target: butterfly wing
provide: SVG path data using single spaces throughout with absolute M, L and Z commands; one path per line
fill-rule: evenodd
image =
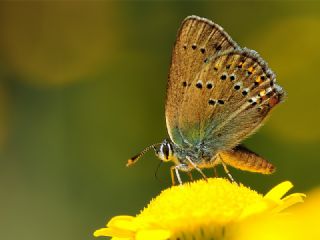
M 188 145 L 193 144 L 193 139 L 185 135 L 186 128 L 197 122 L 199 120 L 199 116 L 186 112 L 190 109 L 184 109 L 182 113 L 183 104 L 187 104 L 185 94 L 192 88 L 190 88 L 197 75 L 203 67 L 203 65 L 220 52 L 230 51 L 238 48 L 237 44 L 227 35 L 220 26 L 206 19 L 195 16 L 190 16 L 185 19 L 182 24 L 178 33 L 176 41 L 173 50 L 167 90 L 166 108 L 165 113 L 168 132 L 172 141 L 180 145 Z M 190 110 L 194 113 L 194 108 Z M 198 110 L 196 114 L 200 114 Z M 187 119 L 183 119 L 185 115 Z M 190 96 L 191 92 L 187 94 Z
M 284 96 L 284 92 L 280 86 L 275 83 L 275 75 L 268 67 L 265 61 L 254 51 L 246 49 L 238 49 L 220 54 L 204 65 L 187 88 L 181 106 L 178 124 L 181 134 L 195 144 L 200 144 L 210 152 L 214 152 L 218 150 L 231 149 L 261 126 L 262 122 L 268 114 L 270 110 L 282 100 Z
M 242 49 L 224 32 L 222 28 L 208 20 L 193 16 L 187 18 L 183 23 L 179 32 L 173 52 L 168 84 L 166 107 L 166 119 L 168 131 L 171 138 L 176 144 L 192 147 L 202 146 L 210 152 L 232 148 L 257 129 L 261 124 L 271 109 L 283 99 L 284 92 L 280 86 L 275 83 L 275 76 L 266 63 L 256 52 L 246 48 Z

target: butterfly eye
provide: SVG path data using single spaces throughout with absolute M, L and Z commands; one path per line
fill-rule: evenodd
M 169 155 L 169 149 L 167 145 L 163 145 L 162 152 L 165 158 L 168 159 Z

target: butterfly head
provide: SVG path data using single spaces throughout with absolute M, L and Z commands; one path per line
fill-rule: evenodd
M 172 161 L 176 163 L 178 160 L 178 159 L 175 153 L 173 143 L 170 141 L 165 139 L 162 143 L 160 143 L 154 144 L 146 148 L 142 151 L 133 157 L 128 160 L 127 165 L 128 166 L 130 166 L 137 162 L 137 160 L 141 157 L 148 151 L 153 148 L 155 152 L 155 154 L 161 161 L 166 162 Z
M 176 159 L 175 154 L 173 148 L 173 146 L 171 142 L 165 139 L 161 144 L 153 147 L 156 155 L 159 159 L 165 162 L 173 161 Z

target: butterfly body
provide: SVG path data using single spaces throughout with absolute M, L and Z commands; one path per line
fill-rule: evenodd
M 193 168 L 187 159 L 188 158 L 194 163 L 202 168 L 209 167 L 213 166 L 214 157 L 216 154 L 211 149 L 207 149 L 203 146 L 193 146 L 189 148 L 182 147 L 176 144 L 171 141 L 166 139 L 159 146 L 159 148 L 155 148 L 156 154 L 161 160 L 166 161 L 171 161 L 178 165 L 184 165 L 190 167 L 188 168 Z
M 194 168 L 202 173 L 201 169 L 214 167 L 219 163 L 232 165 L 244 170 L 265 173 L 270 173 L 274 170 L 273 166 L 261 157 L 246 149 L 239 147 L 240 143 L 259 128 L 272 108 L 283 100 L 285 94 L 281 87 L 276 84 L 275 74 L 270 70 L 266 63 L 255 51 L 238 46 L 220 26 L 206 19 L 191 15 L 184 20 L 178 33 L 173 50 L 168 82 L 165 112 L 167 128 L 170 139 L 154 147 L 156 154 L 162 161 L 173 161 L 175 165 L 174 169 L 179 181 L 178 171 L 190 172 Z M 136 159 L 142 155 L 136 155 Z M 135 159 L 131 159 L 133 163 Z

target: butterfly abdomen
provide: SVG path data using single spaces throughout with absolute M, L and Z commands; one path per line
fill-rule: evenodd
M 242 170 L 264 174 L 269 174 L 273 173 L 275 170 L 275 166 L 260 156 L 242 146 L 239 146 L 229 151 L 223 151 L 219 153 L 219 155 L 222 161 L 226 164 L 239 169 Z

